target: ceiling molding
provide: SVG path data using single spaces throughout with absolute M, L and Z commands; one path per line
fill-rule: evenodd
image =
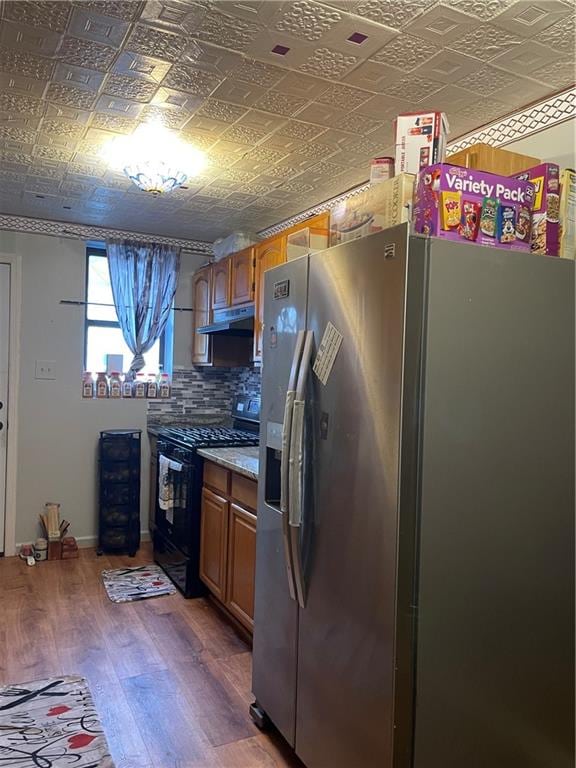
M 83 225 L 43 219 L 0 214 L 0 230 L 10 230 L 20 233 L 55 236 L 76 239 L 88 240 L 127 239 L 150 241 L 160 244 L 178 247 L 186 251 L 204 254 L 212 255 L 212 244 L 207 242 L 192 240 L 180 239 L 125 230 L 109 229 L 96 226 Z
M 570 119 L 576 117 L 576 88 L 572 88 L 486 126 L 481 129 L 470 133 L 449 144 L 446 157 L 480 142 L 495 146 L 502 146 L 531 135 Z M 263 239 L 277 234 L 315 215 L 332 209 L 346 200 L 368 189 L 370 185 L 368 180 L 360 185 L 304 211 L 277 224 L 259 231 L 258 236 Z

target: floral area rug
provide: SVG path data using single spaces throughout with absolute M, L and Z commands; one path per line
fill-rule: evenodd
M 134 567 L 103 571 L 101 575 L 108 596 L 112 601 L 117 603 L 134 601 L 154 597 L 172 594 L 176 593 L 176 588 L 158 565 L 146 565 Z
M 64 676 L 45 680 L 0 687 L 0 767 L 5 768 L 66 768 L 71 765 L 77 768 L 115 768 L 86 680 L 75 676 Z

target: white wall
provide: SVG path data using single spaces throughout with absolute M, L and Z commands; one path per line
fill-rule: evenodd
M 505 149 L 539 158 L 543 161 L 556 163 L 562 168 L 576 168 L 576 117 L 553 126 L 532 135 L 510 143 L 503 147 Z
M 33 541 L 38 534 L 38 515 L 47 501 L 60 502 L 62 515 L 72 523 L 70 533 L 80 539 L 80 543 L 91 543 L 97 532 L 97 443 L 100 430 L 111 428 L 138 428 L 143 430 L 141 510 L 142 529 L 147 529 L 147 510 L 149 453 L 146 432 L 146 401 L 88 401 L 81 398 L 81 378 L 83 363 L 84 308 L 59 305 L 60 299 L 84 299 L 85 245 L 79 241 L 45 236 L 20 234 L 0 231 L 0 253 L 20 254 L 22 258 L 22 298 L 20 340 L 20 386 L 18 396 L 18 461 L 16 542 Z M 55 360 L 57 376 L 55 381 L 34 379 L 35 361 L 39 360 Z

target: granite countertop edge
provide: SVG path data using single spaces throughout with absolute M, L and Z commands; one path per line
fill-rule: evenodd
M 199 455 L 222 466 L 245 476 L 253 480 L 258 481 L 259 468 L 258 447 L 232 447 L 230 448 L 200 448 L 196 451 Z

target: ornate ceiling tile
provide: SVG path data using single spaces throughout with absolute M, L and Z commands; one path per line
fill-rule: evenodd
M 68 32 L 73 36 L 116 47 L 121 45 L 129 28 L 129 23 L 116 18 L 95 13 L 83 5 L 74 9 L 68 27 Z
M 11 73 L 6 73 L 0 72 L 0 91 L 18 93 L 24 95 L 41 98 L 48 82 Z
M 297 2 L 287 3 L 284 7 L 282 15 L 274 24 L 276 30 L 310 41 L 317 41 L 343 18 L 340 13 L 307 0 L 298 0 Z
M 23 143 L 24 144 L 30 144 L 34 143 L 37 137 L 36 131 L 27 130 L 23 128 L 14 127 L 9 125 L 0 125 L 0 139 L 3 140 L 8 139 Z
M 204 17 L 196 34 L 199 39 L 217 44 L 222 47 L 238 51 L 245 51 L 263 28 L 258 24 L 233 17 L 212 9 Z
M 141 3 L 137 0 L 77 0 L 74 4 L 80 7 L 89 9 L 100 15 L 116 17 L 127 21 L 131 21 L 137 17 L 141 9 Z
M 96 112 L 92 121 L 92 125 L 96 128 L 100 128 L 122 134 L 129 134 L 133 132 L 137 126 L 136 120 L 112 114 Z
M 386 94 L 400 98 L 404 98 L 417 103 L 429 95 L 439 90 L 443 87 L 443 83 L 438 82 L 425 78 L 412 76 L 403 78 L 394 82 L 387 84 L 382 87 L 382 91 Z
M 394 29 L 401 29 L 413 19 L 423 13 L 427 8 L 433 4 L 437 0 L 364 0 L 355 6 L 353 12 L 358 15 L 369 19 L 378 23 Z
M 140 116 L 141 121 L 146 122 L 153 120 L 160 120 L 165 127 L 174 130 L 180 130 L 190 118 L 190 112 L 183 109 L 170 109 L 159 106 L 151 105 L 144 107 Z
M 222 75 L 218 75 L 192 66 L 188 66 L 174 65 L 164 80 L 164 85 L 175 89 L 198 95 L 208 96 L 213 92 L 224 79 Z
M 428 40 L 412 35 L 405 34 L 397 37 L 386 45 L 377 53 L 372 56 L 371 60 L 376 62 L 383 63 L 401 70 L 407 72 L 424 63 L 432 57 L 439 50 L 438 45 Z
M 516 0 L 443 0 L 443 4 L 460 10 L 468 14 L 482 19 L 486 21 L 490 20 L 507 9 Z
M 531 72 L 530 77 L 534 78 L 544 83 L 549 87 L 560 89 L 573 85 L 574 81 L 574 62 L 573 58 L 566 58 L 556 60 L 533 72 Z
M 509 52 L 522 43 L 522 39 L 516 35 L 509 33 L 490 24 L 483 24 L 474 28 L 464 36 L 450 42 L 449 47 L 470 56 L 473 56 L 484 61 L 488 61 L 502 54 Z
M 84 40 L 76 37 L 66 36 L 62 40 L 57 53 L 58 59 L 70 64 L 81 66 L 102 71 L 106 71 L 112 64 L 117 53 L 116 49 L 108 45 L 104 45 L 90 40 Z
M 36 55 L 52 56 L 57 49 L 61 39 L 61 34 L 42 28 L 37 28 L 9 22 L 0 24 L 0 48 L 7 47 L 30 52 Z
M 104 93 L 118 96 L 140 102 L 147 103 L 151 100 L 158 88 L 157 83 L 147 81 L 139 78 L 116 74 L 109 74 L 106 79 L 103 90 Z
M 484 99 L 478 99 L 471 104 L 458 110 L 458 115 L 485 123 L 490 121 L 496 116 L 500 114 L 505 114 L 506 110 L 506 104 L 495 99 L 486 98 Z
M 208 99 L 198 111 L 197 114 L 200 116 L 204 116 L 214 120 L 226 123 L 233 123 L 245 114 L 248 110 L 242 107 L 213 99 Z
M 244 59 L 234 74 L 235 79 L 249 83 L 255 83 L 266 88 L 274 87 L 286 74 L 286 71 L 279 67 L 254 60 Z
M 112 115 L 116 115 L 125 118 L 138 118 L 142 110 L 142 104 L 124 99 L 119 97 L 102 95 L 98 100 L 95 107 L 97 112 L 104 112 Z
M 333 85 L 316 98 L 316 102 L 332 105 L 342 109 L 353 110 L 368 101 L 373 95 L 371 92 L 364 91 L 360 89 L 343 85 Z
M 289 138 L 295 138 L 310 141 L 320 134 L 324 132 L 325 128 L 309 123 L 293 120 L 280 127 L 277 131 L 278 135 L 285 136 Z
M 104 73 L 87 68 L 68 64 L 69 63 L 58 63 L 53 78 L 54 82 L 70 86 L 95 92 L 98 91 L 105 77 Z
M 54 82 L 49 85 L 46 94 L 46 99 L 57 104 L 62 104 L 67 106 L 76 107 L 89 110 L 94 106 L 96 95 L 94 92 L 77 87 Z
M 307 159 L 319 159 L 326 157 L 334 152 L 334 148 L 332 146 L 325 144 L 314 143 L 312 144 L 305 144 L 294 151 L 294 154 Z
M 19 113 L 28 116 L 42 116 L 44 112 L 45 106 L 41 100 L 25 96 L 12 93 L 0 93 L 0 113 L 4 112 L 13 113 Z
M 562 20 L 540 32 L 534 39 L 541 44 L 549 46 L 560 52 L 573 56 L 576 49 L 576 24 Z
M 4 18 L 24 24 L 36 27 L 43 27 L 51 30 L 55 32 L 64 32 L 70 13 L 70 4 L 63 2 L 34 2 L 30 0 L 23 2 L 16 0 L 8 0 L 4 5 Z
M 186 37 L 155 28 L 146 24 L 136 24 L 125 45 L 126 50 L 161 59 L 170 62 L 178 62 L 185 50 L 187 45 Z
M 233 124 L 222 136 L 222 139 L 248 145 L 253 145 L 264 138 L 267 134 L 264 132 L 260 132 L 250 127 L 237 124 Z
M 342 130 L 354 133 L 368 134 L 382 125 L 382 121 L 367 118 L 366 116 L 358 113 L 350 113 L 342 116 L 335 127 Z
M 456 82 L 456 84 L 469 89 L 485 97 L 489 97 L 497 91 L 501 89 L 512 85 L 517 82 L 517 78 L 507 72 L 488 66 L 475 73 L 473 79 L 467 76 Z
M 257 101 L 255 106 L 260 109 L 276 114 L 291 116 L 295 114 L 308 103 L 308 99 L 284 93 L 280 91 L 276 91 L 270 90 L 262 97 Z
M 12 72 L 24 76 L 36 78 L 40 80 L 47 80 L 51 77 L 54 67 L 54 63 L 50 60 L 26 51 L 15 50 L 6 48 L 0 49 L 0 70 L 7 72 Z
M 158 84 L 161 83 L 172 65 L 167 62 L 147 56 L 129 52 L 123 52 L 117 58 L 112 68 L 112 73 L 122 75 L 143 79 L 149 82 Z
M 34 148 L 34 156 L 38 158 L 59 162 L 69 162 L 72 157 L 73 153 L 71 150 L 53 146 L 36 145 Z
M 41 127 L 41 131 L 46 134 L 66 137 L 70 139 L 77 139 L 81 137 L 85 129 L 84 125 L 72 122 L 68 122 L 61 120 L 43 118 Z
M 304 64 L 300 65 L 299 69 L 310 74 L 329 79 L 338 79 L 357 64 L 360 60 L 358 56 L 346 55 L 340 52 L 326 48 L 317 48 L 314 53 Z

